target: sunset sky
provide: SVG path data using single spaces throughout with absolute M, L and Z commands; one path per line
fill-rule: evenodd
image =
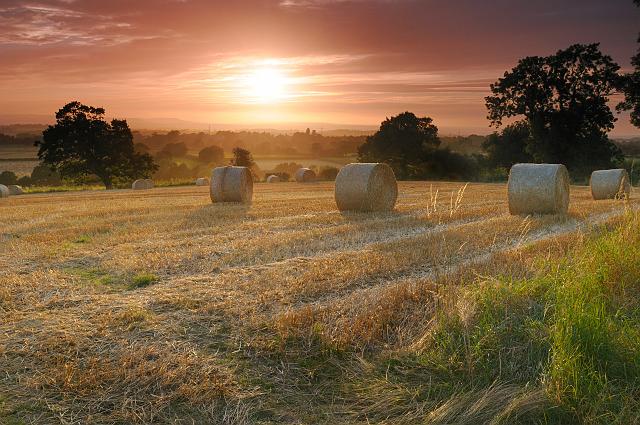
M 488 86 L 524 56 L 548 55 L 573 43 L 601 42 L 601 49 L 627 69 L 640 31 L 640 10 L 629 0 L 245 0 L 231 1 L 203 0 L 0 0 L 0 123 L 43 121 L 70 99 L 106 108 L 109 116 L 133 119 L 173 118 L 196 122 L 255 127 L 293 127 L 301 123 L 332 123 L 338 126 L 377 125 L 386 117 L 406 110 L 433 117 L 443 133 L 489 132 L 483 98 L 488 94 Z M 640 131 L 629 126 L 627 116 L 621 116 L 614 135 L 639 135 Z

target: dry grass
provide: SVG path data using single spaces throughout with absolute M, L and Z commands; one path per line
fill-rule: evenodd
M 431 345 L 433 332 L 443 311 L 455 311 L 472 322 L 474 306 L 458 296 L 458 288 L 479 278 L 508 275 L 516 278 L 530 276 L 538 258 L 562 255 L 581 240 L 575 236 L 599 220 L 613 219 L 623 209 L 621 201 L 592 201 L 588 187 L 573 187 L 569 217 L 521 217 L 508 215 L 505 184 L 401 183 L 394 213 L 365 214 L 336 212 L 332 183 L 256 185 L 252 206 L 211 204 L 207 187 L 158 188 L 142 192 L 127 190 L 28 195 L 0 201 L 0 366 L 0 420 L 34 423 L 317 423 L 321 422 L 448 423 L 463 415 L 472 423 L 490 418 L 504 424 L 515 414 L 526 414 L 547 402 L 537 390 L 500 384 L 468 393 L 452 387 L 447 403 L 435 403 L 384 380 L 379 372 L 367 374 L 368 360 L 418 354 Z M 624 205 L 636 207 L 633 199 Z

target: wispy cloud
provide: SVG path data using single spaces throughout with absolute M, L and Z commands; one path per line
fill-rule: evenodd
M 157 35 L 149 35 L 141 34 L 131 31 L 132 25 L 108 15 L 90 14 L 69 8 L 29 4 L 12 7 L 0 8 L 0 43 L 22 45 L 43 45 L 59 43 L 68 43 L 74 45 L 89 45 L 93 44 L 112 45 L 127 43 L 132 41 L 157 37 Z M 73 4 L 74 0 L 61 0 L 60 3 Z
M 286 8 L 317 8 L 340 4 L 351 3 L 371 3 L 375 2 L 380 3 L 391 3 L 404 1 L 407 2 L 416 0 L 280 0 L 279 5 Z

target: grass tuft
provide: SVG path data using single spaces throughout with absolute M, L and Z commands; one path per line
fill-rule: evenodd
M 132 289 L 143 288 L 149 286 L 158 282 L 158 278 L 155 274 L 146 272 L 144 273 L 140 273 L 134 276 L 131 281 L 129 288 Z

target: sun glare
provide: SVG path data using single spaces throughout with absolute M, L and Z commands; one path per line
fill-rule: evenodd
M 252 101 L 262 103 L 274 103 L 286 98 L 287 82 L 287 77 L 282 71 L 274 67 L 265 67 L 257 69 L 248 75 L 246 83 L 247 95 Z

